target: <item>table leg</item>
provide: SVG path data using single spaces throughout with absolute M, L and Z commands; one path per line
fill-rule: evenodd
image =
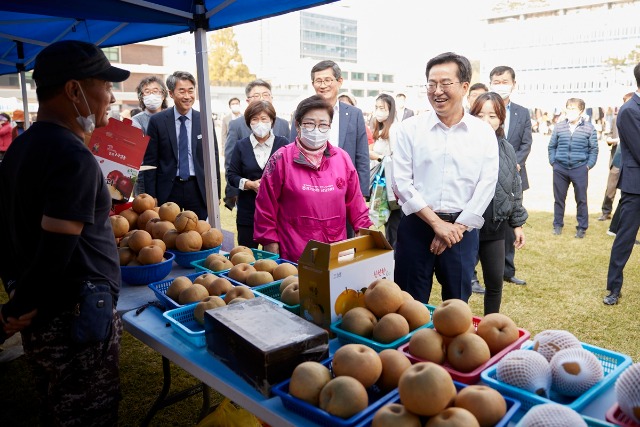
M 203 383 L 191 387 L 168 396 L 170 388 L 171 382 L 170 361 L 166 357 L 162 356 L 163 382 L 163 387 L 158 397 L 148 412 L 141 424 L 142 427 L 147 427 L 157 412 L 162 409 L 185 399 L 201 392 L 203 401 L 200 413 L 199 420 L 203 419 L 208 414 L 210 407 L 210 388 Z

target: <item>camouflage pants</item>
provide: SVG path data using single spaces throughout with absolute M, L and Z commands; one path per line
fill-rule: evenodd
M 64 313 L 52 319 L 46 324 L 22 333 L 24 350 L 34 375 L 42 409 L 41 422 L 42 426 L 117 426 L 118 405 L 121 398 L 119 374 L 119 354 L 122 331 L 122 321 L 114 308 L 111 337 L 106 341 L 93 344 L 75 344 L 70 337 L 71 312 Z

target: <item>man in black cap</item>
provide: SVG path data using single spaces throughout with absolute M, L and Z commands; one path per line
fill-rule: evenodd
M 0 166 L 0 234 L 3 239 L 0 249 L 0 277 L 10 298 L 0 309 L 0 335 L 9 336 L 21 331 L 26 356 L 32 368 L 41 402 L 43 425 L 76 425 L 81 426 L 116 425 L 120 390 L 118 361 L 122 323 L 115 310 L 120 284 L 119 256 L 108 216 L 111 200 L 100 166 L 82 139 L 97 127 L 107 126 L 109 105 L 115 102 L 111 82 L 121 82 L 129 77 L 129 71 L 113 67 L 100 49 L 92 44 L 76 41 L 61 41 L 47 47 L 36 57 L 33 77 L 36 83 L 39 106 L 38 121 L 14 141 Z M 84 294 L 91 291 L 100 291 L 94 304 L 85 304 Z M 101 317 L 88 308 L 98 309 Z

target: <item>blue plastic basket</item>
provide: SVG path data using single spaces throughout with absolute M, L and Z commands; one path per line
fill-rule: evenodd
M 632 359 L 628 356 L 584 343 L 582 343 L 582 347 L 595 355 L 602 366 L 604 373 L 604 378 L 580 396 L 576 398 L 564 396 L 556 393 L 552 390 L 550 399 L 542 397 L 530 392 L 499 381 L 496 374 L 497 369 L 497 365 L 492 366 L 481 373 L 482 381 L 502 394 L 518 399 L 522 404 L 522 408 L 525 412 L 535 405 L 547 403 L 557 403 L 565 405 L 577 412 L 579 412 L 595 399 L 599 397 L 615 380 L 622 372 L 625 369 L 632 364 Z M 524 349 L 532 351 L 532 343 L 529 343 Z
M 220 272 L 216 273 L 218 276 L 223 277 L 228 280 L 233 284 L 237 286 L 238 285 L 243 285 L 248 286 L 240 282 L 235 280 L 229 277 L 229 271 L 224 271 L 226 272 Z M 297 267 L 297 263 L 288 260 L 282 259 L 276 259 L 275 262 L 279 265 L 285 263 L 291 264 Z M 271 282 L 258 286 L 262 286 L 271 285 L 277 283 L 281 283 L 282 279 L 277 281 Z M 254 263 L 249 264 L 253 266 Z
M 173 281 L 175 279 L 173 278 L 165 280 L 156 282 L 147 285 L 155 294 L 157 298 L 162 304 L 166 310 L 172 309 L 179 308 L 183 306 L 166 295 L 167 290 Z M 204 272 L 200 272 L 196 273 L 193 273 L 185 276 L 193 282 L 200 275 L 204 274 Z
M 204 272 L 213 274 L 218 275 L 221 273 L 227 272 L 231 269 L 228 269 L 216 271 L 209 269 L 204 266 L 205 259 L 201 259 L 196 261 L 192 261 L 191 264 L 192 268 L 194 268 L 196 272 Z
M 122 281 L 131 285 L 144 285 L 161 280 L 167 276 L 171 271 L 173 261 L 175 257 L 173 253 L 166 251 L 164 255 L 165 260 L 157 264 L 137 266 L 120 266 Z
M 507 411 L 501 420 L 493 426 L 495 427 L 506 427 L 520 408 L 521 404 L 518 400 L 505 396 L 503 396 L 506 403 Z M 376 412 L 373 412 L 355 427 L 370 427 Z M 393 390 L 394 396 L 384 405 L 400 403 L 401 404 L 399 393 L 397 388 Z M 456 390 L 459 392 L 467 385 L 454 381 L 454 385 L 456 386 Z
M 192 268 L 194 267 L 190 264 L 194 261 L 205 259 L 209 255 L 220 252 L 221 246 L 213 248 L 199 251 L 191 252 L 183 252 L 173 249 L 167 250 L 175 255 L 175 262 L 179 265 L 185 268 Z
M 585 415 L 581 415 L 581 416 L 585 422 L 588 427 L 615 427 L 615 425 L 608 422 L 590 417 Z M 520 420 L 515 426 L 516 427 L 522 427 L 522 424 Z
M 342 345 L 355 343 L 358 344 L 362 344 L 372 348 L 377 352 L 380 352 L 386 349 L 396 349 L 409 341 L 415 332 L 424 328 L 433 328 L 433 322 L 431 321 L 424 325 L 412 331 L 408 334 L 390 343 L 383 343 L 375 341 L 372 339 L 361 336 L 342 329 L 342 319 L 335 322 L 330 325 L 330 330 L 335 334 Z M 424 305 L 429 309 L 431 316 L 436 307 L 427 304 Z
M 206 346 L 206 339 L 205 337 L 204 326 L 198 323 L 194 317 L 194 310 L 197 303 L 193 303 L 179 308 L 166 311 L 163 313 L 163 317 L 167 319 L 175 332 L 188 343 L 196 347 L 202 347 Z
M 376 386 L 371 387 L 367 390 L 369 397 L 369 406 L 365 409 L 349 418 L 345 419 L 332 415 L 325 411 L 293 396 L 289 395 L 289 387 L 290 379 L 272 387 L 272 393 L 281 398 L 284 407 L 291 411 L 307 418 L 320 425 L 328 427 L 349 427 L 354 426 L 370 414 L 374 413 L 391 399 L 393 398 L 397 391 L 393 390 L 385 394 L 379 390 Z M 331 358 L 320 363 L 331 369 Z

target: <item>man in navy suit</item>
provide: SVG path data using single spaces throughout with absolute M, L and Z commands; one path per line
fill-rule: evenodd
M 498 93 L 503 99 L 507 112 L 504 129 L 508 141 L 515 149 L 517 160 L 517 168 L 521 176 L 523 192 L 529 188 L 528 178 L 526 168 L 526 160 L 531 151 L 532 141 L 532 128 L 530 115 L 528 109 L 510 101 L 510 96 L 516 84 L 514 70 L 507 66 L 497 66 L 490 73 L 490 91 Z M 505 239 L 505 259 L 504 280 L 519 285 L 526 285 L 526 281 L 516 277 L 514 236 L 512 228 L 507 227 Z
M 607 289 L 609 293 L 602 302 L 607 305 L 613 305 L 618 303 L 623 280 L 623 270 L 632 252 L 640 225 L 640 63 L 633 68 L 638 90 L 620 109 L 617 118 L 617 127 L 620 140 L 618 150 L 621 150 L 621 162 L 618 186 L 621 190 L 621 198 L 619 203 L 620 217 L 620 224 L 611 251 L 607 280 Z
M 174 101 L 174 106 L 152 116 L 149 122 L 147 134 L 150 138 L 143 162 L 145 166 L 155 166 L 155 169 L 144 171 L 145 191 L 152 196 L 156 197 L 159 205 L 169 201 L 177 203 L 181 208 L 195 212 L 200 220 L 208 217 L 205 186 L 204 162 L 200 118 L 200 113 L 192 108 L 195 101 L 195 78 L 188 72 L 177 71 L 167 78 L 167 86 L 169 94 Z M 216 166 L 219 162 L 218 143 L 214 132 L 214 149 Z M 220 172 L 217 166 L 218 194 L 220 193 Z
M 225 153 L 225 171 L 228 171 L 236 143 L 241 140 L 250 136 L 252 133 L 251 129 L 247 126 L 244 116 L 242 116 L 229 122 L 229 127 L 224 149 Z M 245 89 L 245 93 L 247 97 L 246 101 L 249 106 L 253 102 L 263 100 L 273 103 L 273 99 L 271 86 L 268 82 L 259 79 L 248 83 Z M 224 201 L 227 208 L 231 210 L 236 206 L 239 190 L 231 186 L 227 183 L 225 189 L 225 196 Z M 277 116 L 272 131 L 275 136 L 289 137 L 290 130 L 288 122 Z
M 364 118 L 361 110 L 354 106 L 338 101 L 338 94 L 343 82 L 340 68 L 334 61 L 326 60 L 318 63 L 311 70 L 312 83 L 317 95 L 323 97 L 334 109 L 334 113 L 330 133 L 329 141 L 333 144 L 338 146 L 348 153 L 357 171 L 363 196 L 369 197 L 369 151 Z M 290 141 L 294 141 L 297 136 L 296 128 L 292 124 L 291 129 Z M 353 237 L 353 230 L 347 226 L 348 237 Z
M 414 116 L 414 111 L 405 107 L 406 103 L 406 95 L 403 93 L 398 93 L 395 98 L 396 114 L 396 122 L 400 122 L 410 117 Z

